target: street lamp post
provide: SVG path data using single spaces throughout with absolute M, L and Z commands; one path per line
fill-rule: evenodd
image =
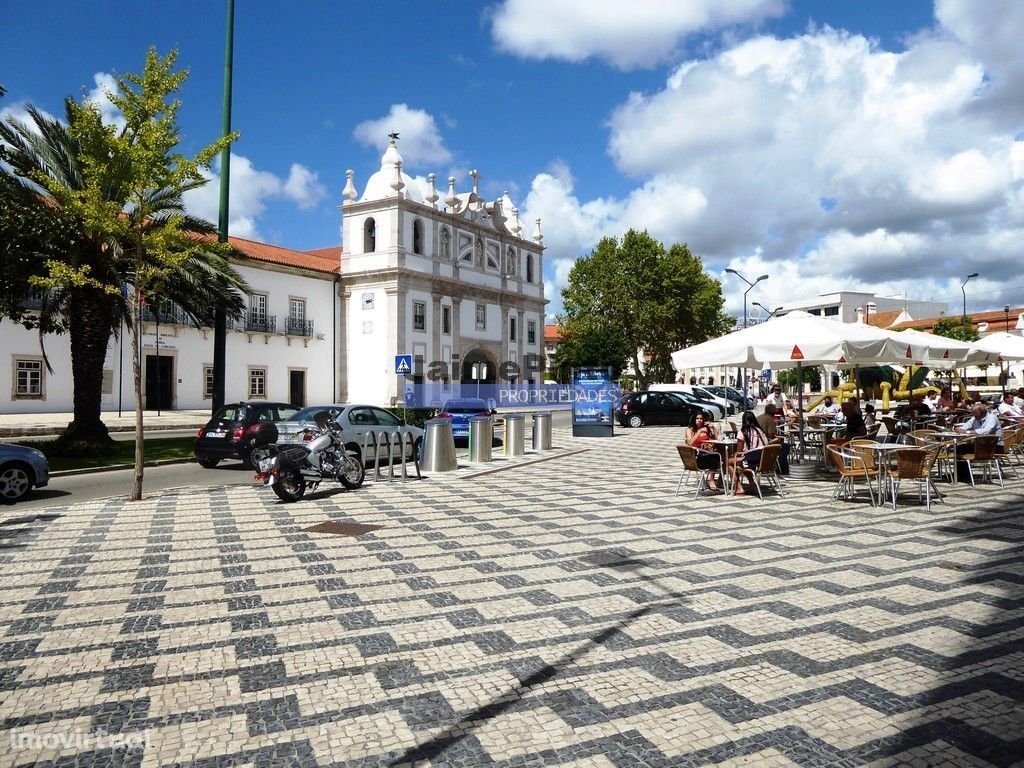
M 749 288 L 743 293 L 744 301 L 744 316 L 743 327 L 747 328 L 747 297 L 749 293 L 754 287 L 758 283 L 769 278 L 767 274 L 759 276 L 755 281 L 751 282 L 737 271 L 731 268 L 727 268 L 724 272 L 737 276 L 747 284 Z M 742 379 L 744 410 L 748 409 L 747 385 L 746 368 L 742 368 Z
M 969 325 L 969 322 L 966 310 L 966 295 L 965 286 L 970 280 L 979 276 L 979 273 L 970 273 L 965 279 L 962 284 L 963 304 L 962 324 L 963 324 L 965 333 Z M 963 369 L 963 384 L 962 382 L 963 391 L 966 391 L 967 383 L 966 384 L 967 374 L 966 365 Z
M 773 310 L 770 310 L 765 306 L 759 302 L 754 301 L 756 302 L 752 302 L 752 306 L 758 307 L 767 313 L 769 319 L 774 318 L 777 313 L 784 308 L 781 306 L 777 307 Z
M 1005 398 L 1006 392 L 1006 388 L 1009 370 L 1008 363 L 1005 371 L 1003 368 L 1003 362 L 1000 361 L 1001 372 L 1000 377 L 1002 385 L 1002 394 Z M 1005 332 L 1009 334 L 1009 315 L 1010 305 L 1007 303 L 1004 307 L 1005 327 Z

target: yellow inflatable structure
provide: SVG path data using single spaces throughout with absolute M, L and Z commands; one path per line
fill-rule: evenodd
M 940 388 L 933 385 L 909 390 L 909 385 L 918 366 L 909 366 L 901 376 L 899 382 L 895 385 L 889 382 L 883 382 L 879 385 L 882 393 L 881 409 L 885 411 L 889 410 L 891 401 L 907 401 L 918 395 L 939 394 Z M 836 389 L 830 390 L 821 394 L 805 406 L 805 411 L 812 411 L 822 403 L 825 397 L 830 397 L 841 402 L 854 395 L 856 388 L 856 383 L 852 380 L 843 383 Z M 959 373 L 954 370 L 952 375 L 963 399 L 967 397 L 966 387 Z

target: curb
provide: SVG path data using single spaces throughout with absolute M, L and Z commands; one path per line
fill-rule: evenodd
M 58 437 L 62 432 L 64 428 L 42 427 L 26 427 L 24 428 L 8 428 L 0 429 L 0 438 L 35 437 Z M 198 429 L 207 422 L 192 424 L 176 424 L 146 425 L 143 432 L 176 431 Z M 127 433 L 136 431 L 134 426 L 108 426 L 108 433 Z
M 49 478 L 72 476 L 129 469 L 134 469 L 135 464 L 120 464 L 106 466 L 54 471 L 49 473 Z M 193 457 L 187 458 L 158 460 L 144 463 L 143 467 L 154 467 L 178 464 L 192 463 L 197 460 Z

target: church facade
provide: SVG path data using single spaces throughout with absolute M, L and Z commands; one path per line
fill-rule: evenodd
M 416 401 L 425 405 L 436 404 L 460 390 L 458 384 L 491 383 L 513 380 L 522 385 L 542 383 L 543 329 L 545 312 L 542 235 L 538 218 L 531 238 L 525 237 L 517 210 L 506 194 L 489 203 L 480 196 L 475 170 L 472 191 L 457 193 L 453 176 L 442 199 L 433 173 L 422 183 L 402 172 L 402 161 L 393 136 L 377 171 L 369 179 L 358 200 L 353 173 L 348 171 L 343 206 L 343 248 L 341 256 L 343 307 L 341 335 L 345 346 L 342 399 L 362 402 L 380 398 L 382 387 L 387 401 L 406 400 L 409 384 L 417 384 Z M 411 354 L 415 362 L 414 379 L 397 376 L 395 355 Z

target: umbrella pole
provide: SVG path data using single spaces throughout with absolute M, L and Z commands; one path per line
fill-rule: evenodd
M 798 359 L 797 364 L 798 405 L 799 417 L 799 426 L 800 461 L 803 461 L 805 457 L 804 416 L 803 388 L 802 373 L 802 364 Z
M 861 398 L 861 392 L 859 378 L 859 365 L 855 365 L 854 370 L 854 379 L 856 396 L 859 402 Z

